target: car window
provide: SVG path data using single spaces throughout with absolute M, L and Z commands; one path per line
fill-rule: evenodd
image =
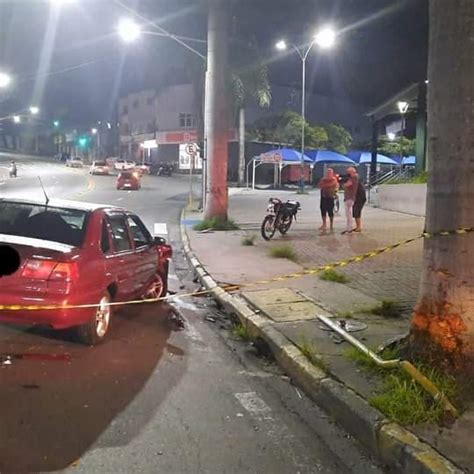
M 127 221 L 131 231 L 136 248 L 146 246 L 151 244 L 153 240 L 150 234 L 145 226 L 137 216 L 128 216 Z
M 107 223 L 105 219 L 104 219 L 102 223 L 101 244 L 101 249 L 104 254 L 107 254 L 110 250 L 110 244 L 109 233 Z
M 115 246 L 116 251 L 119 252 L 128 250 L 133 249 L 129 238 L 128 229 L 125 220 L 124 216 L 120 215 L 112 215 L 109 220 L 112 230 L 113 238 Z
M 4 201 L 0 203 L 0 233 L 5 234 L 39 239 L 66 244 L 77 247 L 81 246 L 85 236 L 87 219 L 87 212 L 82 210 L 57 208 L 30 203 L 22 203 Z

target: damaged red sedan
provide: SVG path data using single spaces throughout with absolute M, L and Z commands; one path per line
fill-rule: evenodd
M 52 200 L 47 203 L 37 201 L 10 199 L 0 199 L 0 243 L 12 246 L 19 252 L 21 259 L 20 268 L 12 275 L 0 278 L 0 305 L 55 305 L 58 309 L 38 310 L 0 311 L 0 322 L 45 325 L 55 329 L 74 328 L 80 340 L 89 345 L 97 344 L 105 339 L 111 324 L 114 307 L 107 304 L 111 302 L 124 302 L 139 298 L 152 298 L 164 296 L 167 292 L 168 269 L 173 249 L 161 238 L 153 238 L 138 216 L 122 208 L 80 202 Z M 67 305 L 82 305 L 97 304 L 95 308 L 60 308 Z

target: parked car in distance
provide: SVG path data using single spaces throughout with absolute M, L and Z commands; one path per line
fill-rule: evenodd
M 91 166 L 89 172 L 92 175 L 108 175 L 109 173 L 109 167 L 106 162 L 107 161 L 94 161 Z
M 135 162 L 122 159 L 117 159 L 114 164 L 114 169 L 120 171 L 134 169 L 136 165 L 136 163 Z
M 83 166 L 83 162 L 81 158 L 77 157 L 70 158 L 72 159 L 66 161 L 66 165 L 67 167 L 76 168 L 82 168 Z
M 116 185 L 117 190 L 127 189 L 131 189 L 138 190 L 141 188 L 141 183 L 140 174 L 136 171 L 122 171 L 118 176 L 117 180 Z
M 135 170 L 139 172 L 142 175 L 146 174 L 150 174 L 150 172 L 152 164 L 147 162 L 142 162 L 144 163 L 138 164 L 135 166 Z
M 124 209 L 105 205 L 51 199 L 46 207 L 44 201 L 11 199 L 0 199 L 0 243 L 14 247 L 20 255 L 21 261 L 20 268 L 11 275 L 0 278 L 0 300 L 2 304 L 10 306 L 50 305 L 56 308 L 31 310 L 0 310 L 0 321 L 5 323 L 48 326 L 57 329 L 73 328 L 81 341 L 92 346 L 103 341 L 108 333 L 115 308 L 109 302 L 124 302 L 141 298 L 158 298 L 166 295 L 169 263 L 173 251 L 163 238 L 153 238 L 138 216 Z M 64 306 L 92 305 L 97 306 L 73 309 Z

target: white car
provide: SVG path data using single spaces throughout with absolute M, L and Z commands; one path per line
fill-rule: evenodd
M 135 162 L 130 161 L 122 159 L 119 159 L 115 161 L 114 165 L 114 169 L 117 170 L 121 171 L 133 169 L 135 168 L 136 164 Z
M 92 175 L 108 175 L 109 173 L 109 166 L 108 166 L 106 161 L 94 161 L 91 166 L 89 172 Z
M 83 163 L 82 159 L 78 157 L 75 157 L 71 159 L 66 161 L 66 166 L 68 167 L 77 168 L 81 168 L 83 167 Z

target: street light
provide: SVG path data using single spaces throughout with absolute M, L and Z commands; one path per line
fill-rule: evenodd
M 396 137 L 396 134 L 392 132 L 389 132 L 387 135 L 387 136 L 390 141 L 394 141 Z
M 13 121 L 16 125 L 17 124 L 21 123 L 21 117 L 19 115 L 15 115 L 14 117 L 13 115 Z
M 53 126 L 56 128 L 58 128 L 60 124 L 61 123 L 57 120 L 56 120 L 53 122 Z
M 36 115 L 38 114 L 40 109 L 38 108 L 40 107 L 35 106 L 31 106 L 29 109 L 29 110 L 32 115 Z
M 403 162 L 403 149 L 404 129 L 405 115 L 408 110 L 410 104 L 406 101 L 397 101 L 397 106 L 401 115 L 401 120 L 400 141 L 400 153 L 401 165 Z
M 92 128 L 91 131 L 92 134 L 95 135 L 98 133 L 98 129 L 96 128 Z
M 6 73 L 0 72 L 0 89 L 3 88 L 5 88 L 9 86 L 12 80 L 11 76 Z
M 124 42 L 129 43 L 136 41 L 140 37 L 141 33 L 141 27 L 133 19 L 125 18 L 120 21 L 117 29 L 120 36 Z
M 326 26 L 316 33 L 306 50 L 304 50 L 292 43 L 289 45 L 296 51 L 302 62 L 302 88 L 301 111 L 302 119 L 301 142 L 301 155 L 300 159 L 301 175 L 301 180 L 300 184 L 301 192 L 304 192 L 304 160 L 305 138 L 305 123 L 306 79 L 306 60 L 311 50 L 315 44 L 322 49 L 329 49 L 335 45 L 337 35 L 333 28 Z M 275 44 L 276 49 L 283 51 L 287 49 L 287 45 L 286 41 L 282 39 Z

